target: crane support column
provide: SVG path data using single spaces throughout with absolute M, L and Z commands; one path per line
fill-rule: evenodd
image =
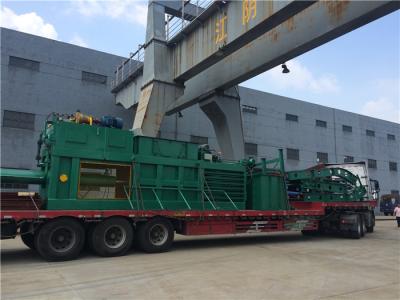
M 148 8 L 146 38 L 142 84 L 138 106 L 135 117 L 133 127 L 135 134 L 153 137 L 157 136 L 167 107 L 183 94 L 183 86 L 178 85 L 174 82 L 172 66 L 173 66 L 172 57 L 169 51 L 166 43 L 165 24 L 165 7 L 154 1 L 150 1 Z
M 217 139 L 224 159 L 233 160 L 238 160 L 244 157 L 244 142 L 242 120 L 241 114 L 240 99 L 235 88 L 232 88 L 221 94 L 216 94 L 206 100 L 199 103 L 200 107 L 210 120 L 212 122 Z

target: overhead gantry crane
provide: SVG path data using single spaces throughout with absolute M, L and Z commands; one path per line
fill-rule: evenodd
M 137 104 L 133 128 L 137 134 L 155 137 L 158 133 L 164 116 L 175 113 L 197 103 L 213 124 L 217 139 L 224 157 L 228 159 L 241 159 L 244 155 L 243 132 L 239 97 L 236 85 L 325 43 L 392 12 L 399 8 L 399 1 L 259 1 L 253 0 L 231 1 L 162 1 L 150 0 L 148 6 L 146 41 L 133 56 L 118 67 L 112 91 L 116 94 L 116 101 L 127 107 Z

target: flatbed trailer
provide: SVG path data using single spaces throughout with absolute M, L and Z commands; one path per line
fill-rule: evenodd
M 297 231 L 307 234 L 338 232 L 356 238 L 361 238 L 365 232 L 372 232 L 374 225 L 373 207 L 377 204 L 370 200 L 369 186 L 367 173 L 365 165 L 355 164 L 352 168 L 362 170 L 356 175 L 340 165 L 326 166 L 322 164 L 307 169 L 285 172 L 283 150 L 279 150 L 278 157 L 268 160 L 262 157 L 258 163 L 253 157 L 235 161 L 225 161 L 207 145 L 198 145 L 193 143 L 140 136 L 110 125 L 109 116 L 95 122 L 79 113 L 71 116 L 56 114 L 47 120 L 38 142 L 36 170 L 20 170 L 0 168 L 0 179 L 6 183 L 25 183 L 39 186 L 39 193 L 1 193 L 1 239 L 14 238 L 19 234 L 23 242 L 47 260 L 66 260 L 76 258 L 85 246 L 102 256 L 113 256 L 124 255 L 134 244 L 143 251 L 152 253 L 166 251 L 171 248 L 175 234 L 192 235 L 230 234 L 260 232 Z
M 311 234 L 331 232 L 338 232 L 356 239 L 361 238 L 367 232 L 372 232 L 375 224 L 373 209 L 376 205 L 376 200 L 358 202 L 313 202 L 291 201 L 292 210 L 215 210 L 205 211 L 189 210 L 183 211 L 161 210 L 23 210 L 1 210 L 0 215 L 2 226 L 2 238 L 15 238 L 19 232 L 26 246 L 34 249 L 39 246 L 34 241 L 34 232 L 36 236 L 44 227 L 59 226 L 58 221 L 77 223 L 83 230 L 83 234 L 81 246 L 74 254 L 63 257 L 51 255 L 42 249 L 37 249 L 44 259 L 51 260 L 62 260 L 76 258 L 93 234 L 93 226 L 106 221 L 113 227 L 113 220 L 118 225 L 121 220 L 125 220 L 132 227 L 132 236 L 125 238 L 133 241 L 128 241 L 126 250 L 115 255 L 124 255 L 134 241 L 139 242 L 145 252 L 161 252 L 168 251 L 172 245 L 174 234 L 189 235 L 206 235 L 298 231 L 306 235 Z M 163 236 L 160 241 L 151 230 L 147 230 L 145 236 L 141 231 L 146 224 L 151 224 L 153 229 L 158 229 L 158 234 Z M 112 253 L 95 251 L 100 255 L 113 257 Z

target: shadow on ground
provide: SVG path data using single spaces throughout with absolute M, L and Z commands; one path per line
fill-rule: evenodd
M 265 235 L 231 236 L 211 236 L 197 237 L 190 239 L 179 239 L 174 242 L 171 251 L 195 251 L 207 248 L 239 247 L 253 245 L 265 246 L 272 245 L 290 243 L 295 243 L 314 242 L 317 240 L 322 240 L 336 238 L 333 236 L 318 236 L 312 237 L 304 236 L 299 233 L 287 233 L 289 234 L 276 235 Z M 3 266 L 16 263 L 20 264 L 38 261 L 42 261 L 40 255 L 35 251 L 28 248 L 16 248 L 4 249 L 1 250 L 1 262 Z M 78 259 L 93 259 L 98 257 L 88 249 L 84 249 Z M 133 249 L 126 254 L 129 255 L 142 254 L 141 250 Z

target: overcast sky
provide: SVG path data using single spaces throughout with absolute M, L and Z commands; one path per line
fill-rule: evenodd
M 353 112 L 400 123 L 400 12 L 397 11 L 292 60 L 287 63 L 291 73 L 282 75 L 280 67 L 264 73 L 241 84 L 244 86 Z M 146 2 L 122 0 L 118 1 L 75 0 L 73 1 L 2 1 L 1 16 L 1 26 L 114 54 L 126 56 L 144 42 L 147 6 Z

